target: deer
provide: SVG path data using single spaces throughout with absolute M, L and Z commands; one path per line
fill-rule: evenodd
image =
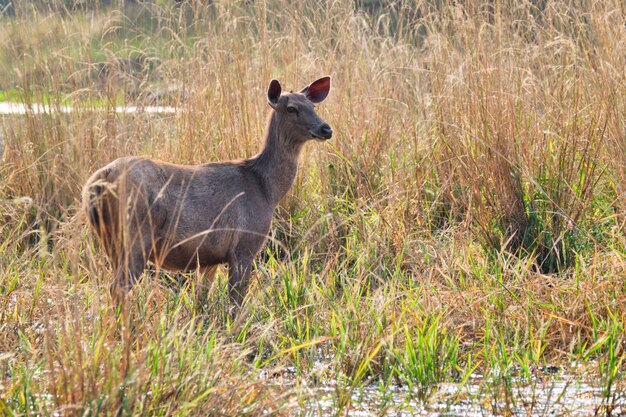
M 114 305 L 120 306 L 127 294 L 139 280 L 150 262 L 158 268 L 173 272 L 198 271 L 205 275 L 213 276 L 218 265 L 228 265 L 228 289 L 231 314 L 242 306 L 254 260 L 266 241 L 275 209 L 294 183 L 303 146 L 310 140 L 323 142 L 332 138 L 333 130 L 315 111 L 314 106 L 325 100 L 330 91 L 331 77 L 325 76 L 313 82 L 298 92 L 283 92 L 279 80 L 271 80 L 267 92 L 267 102 L 271 108 L 265 131 L 264 145 L 259 153 L 247 159 L 191 165 L 181 165 L 138 156 L 121 157 L 98 170 L 87 180 L 82 192 L 82 205 L 90 226 L 104 249 L 112 267 L 113 279 L 109 289 Z

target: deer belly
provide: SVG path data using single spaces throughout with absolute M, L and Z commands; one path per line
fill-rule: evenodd
M 153 261 L 166 269 L 174 271 L 185 271 L 194 270 L 199 268 L 204 269 L 208 267 L 226 262 L 226 258 L 229 251 L 228 239 L 223 236 L 221 238 L 206 236 L 189 238 L 185 239 L 176 243 L 161 244 L 157 251 L 158 254 Z

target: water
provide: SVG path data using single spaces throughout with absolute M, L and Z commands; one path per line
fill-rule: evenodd
M 23 103 L 15 102 L 0 102 L 0 115 L 11 115 L 38 114 L 47 114 L 56 112 L 69 113 L 83 111 L 95 112 L 98 111 L 107 111 L 108 109 L 104 107 L 85 107 L 85 108 L 61 105 L 57 106 L 52 106 L 36 103 L 29 106 Z M 169 106 L 116 106 L 113 110 L 117 113 L 144 113 L 167 114 L 176 112 L 176 108 Z
M 440 384 L 434 394 L 422 403 L 418 398 L 416 393 L 412 392 L 406 387 L 397 387 L 383 391 L 374 385 L 369 385 L 354 391 L 350 396 L 350 407 L 344 409 L 344 414 L 351 416 L 370 416 L 385 415 L 401 417 L 418 416 L 442 416 L 450 417 L 463 416 L 478 417 L 504 415 L 545 416 L 587 416 L 596 414 L 596 411 L 601 410 L 604 403 L 601 390 L 584 382 L 561 378 L 546 384 L 538 385 L 517 386 L 512 390 L 511 395 L 507 401 L 501 392 L 497 394 L 492 391 L 483 383 L 477 381 L 461 386 L 453 384 Z M 307 403 L 305 416 L 335 416 L 339 410 L 337 403 L 337 389 L 333 386 L 322 386 L 311 390 L 314 399 Z M 613 415 L 623 415 L 626 411 L 626 399 L 622 398 L 613 411 Z
M 311 385 L 301 382 L 299 387 L 309 399 L 298 415 L 321 417 L 344 415 L 353 417 L 384 416 L 404 417 L 419 416 L 459 417 L 463 416 L 478 417 L 506 415 L 535 416 L 569 416 L 580 417 L 594 415 L 607 415 L 606 408 L 607 402 L 598 381 L 593 381 L 582 376 L 563 371 L 555 366 L 537 370 L 531 379 L 510 378 L 507 383 L 494 381 L 479 375 L 472 375 L 465 384 L 444 383 L 436 385 L 428 396 L 420 398 L 417 391 L 405 386 L 380 387 L 373 383 L 352 390 L 348 387 L 342 388 L 333 380 Z M 626 415 L 626 388 L 621 386 L 621 391 L 608 403 L 614 416 Z M 295 370 L 279 377 L 281 385 L 295 385 Z M 340 408 L 340 398 L 344 399 L 344 406 Z
M 59 112 L 65 114 L 76 112 L 103 112 L 112 110 L 104 107 L 77 107 L 61 105 L 57 106 L 52 106 L 36 103 L 29 106 L 23 103 L 15 102 L 0 102 L 0 115 L 14 115 L 37 114 L 49 114 Z M 176 108 L 169 106 L 134 106 L 117 106 L 113 108 L 115 113 L 128 114 L 148 113 L 153 114 L 171 114 L 176 112 Z M 4 149 L 3 134 L 0 128 L 0 160 L 1 162 Z

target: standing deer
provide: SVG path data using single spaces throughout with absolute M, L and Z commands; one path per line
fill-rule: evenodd
M 198 269 L 211 275 L 219 264 L 229 264 L 228 284 L 231 308 L 239 308 L 245 295 L 253 261 L 267 237 L 274 209 L 291 187 L 296 176 L 299 157 L 304 144 L 310 139 L 325 140 L 332 138 L 332 128 L 314 112 L 314 105 L 323 101 L 330 91 L 330 76 L 319 79 L 298 92 L 282 93 L 280 83 L 272 79 L 266 96 L 271 109 L 266 129 L 265 144 L 260 154 L 248 159 L 191 166 L 173 164 L 141 157 L 125 157 L 117 159 L 94 173 L 84 186 L 82 198 L 84 209 L 112 264 L 114 277 L 110 289 L 113 300 L 118 305 L 142 274 L 149 261 L 169 271 L 186 271 Z

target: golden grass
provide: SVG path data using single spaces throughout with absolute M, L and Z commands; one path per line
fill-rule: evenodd
M 492 377 L 484 386 L 506 386 L 524 370 L 578 362 L 579 372 L 595 375 L 606 400 L 596 412 L 609 413 L 624 402 L 625 278 L 626 90 L 624 5 L 619 1 L 504 1 L 439 3 L 430 1 L 394 2 L 328 2 L 270 0 L 250 2 L 129 3 L 124 11 L 109 7 L 74 9 L 59 1 L 37 9 L 18 5 L 14 16 L 0 16 L 0 87 L 23 98 L 24 103 L 47 102 L 49 115 L 2 116 L 0 127 L 5 146 L 0 175 L 0 399 L 17 414 L 128 414 L 167 415 L 292 413 L 310 400 L 304 385 L 336 380 L 336 413 L 349 413 L 352 391 L 373 379 L 386 386 L 406 382 L 426 401 L 440 382 L 463 382 L 475 370 Z M 177 290 L 154 285 L 158 280 L 148 278 L 133 293 L 131 315 L 116 319 L 107 292 L 110 269 L 77 212 L 80 187 L 92 171 L 119 156 L 137 154 L 188 164 L 253 155 L 258 149 L 268 110 L 264 92 L 271 77 L 296 90 L 325 73 L 333 76 L 333 91 L 318 111 L 337 133 L 329 143 L 307 145 L 296 184 L 277 212 L 271 240 L 259 260 L 246 307 L 233 323 L 227 318 L 222 274 L 209 290 L 207 306 L 196 306 L 193 284 Z M 150 92 L 176 87 L 164 102 L 177 108 L 175 115 L 119 114 L 112 109 L 121 102 L 150 104 Z M 71 102 L 81 109 L 64 115 L 54 109 Z M 296 372 L 288 387 L 280 383 L 285 368 Z M 331 370 L 320 373 L 315 363 L 324 358 Z

